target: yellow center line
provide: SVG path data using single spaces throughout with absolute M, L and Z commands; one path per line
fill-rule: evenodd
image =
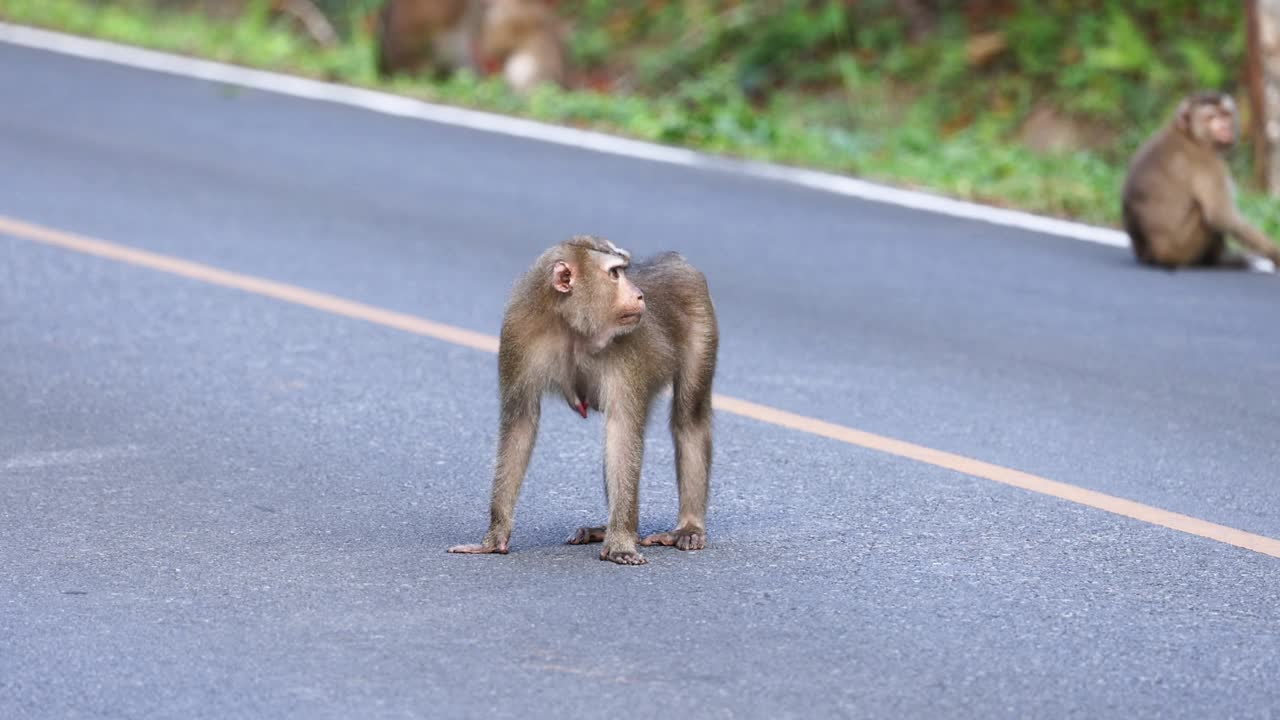
M 717 393 L 713 400 L 715 410 L 889 454 L 1052 497 L 1132 519 L 1280 558 L 1280 540 L 1275 539 L 982 461 L 816 419 Z M 0 215 L 0 233 L 26 240 L 238 290 L 492 353 L 498 350 L 498 339 L 492 336 L 294 286 L 36 225 Z

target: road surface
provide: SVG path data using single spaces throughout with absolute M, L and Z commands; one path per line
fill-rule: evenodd
M 599 415 L 585 421 L 552 402 L 520 502 L 510 556 L 464 557 L 443 552 L 483 533 L 496 422 L 495 357 L 477 349 L 0 233 L 0 718 L 653 717 L 1272 717 L 1280 704 L 1280 558 L 965 474 L 723 412 L 718 414 L 708 550 L 648 549 L 649 565 L 630 569 L 595 560 L 595 549 L 560 544 L 573 528 L 603 518 Z M 707 274 L 723 326 L 717 392 L 1274 538 L 1280 536 L 1280 278 L 1261 274 L 1144 272 L 1122 250 L 878 204 L 714 170 L 663 165 L 0 45 L 0 215 L 494 335 L 509 284 L 545 246 L 575 232 L 601 233 L 640 256 L 675 247 Z M 675 515 L 674 479 L 662 405 L 651 426 L 642 487 L 642 533 L 666 529 Z

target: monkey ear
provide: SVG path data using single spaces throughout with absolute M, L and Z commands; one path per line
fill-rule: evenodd
M 1192 101 L 1188 99 L 1182 101 L 1179 105 L 1176 112 L 1176 121 L 1177 125 L 1181 130 L 1190 132 L 1191 128 L 1191 117 L 1193 105 Z
M 563 261 L 557 261 L 553 267 L 552 280 L 553 287 L 558 291 L 562 293 L 569 293 L 572 289 L 573 284 L 575 277 L 575 273 L 572 267 L 567 263 Z

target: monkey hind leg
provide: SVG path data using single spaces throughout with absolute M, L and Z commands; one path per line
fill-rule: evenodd
M 594 543 L 603 542 L 605 536 L 606 526 L 594 526 L 588 527 L 584 526 L 579 528 L 566 540 L 566 544 L 575 545 L 589 544 Z
M 1209 244 L 1204 253 L 1198 260 L 1197 265 L 1202 267 L 1217 268 L 1227 270 L 1241 270 L 1250 269 L 1252 265 L 1250 257 L 1245 253 L 1228 246 L 1225 237 L 1216 234 Z
M 1148 265 L 1153 264 L 1148 237 L 1137 218 L 1135 213 L 1126 202 L 1123 208 L 1123 222 L 1126 232 L 1130 239 L 1130 246 L 1135 258 L 1139 263 Z
M 712 454 L 712 434 L 711 397 L 708 370 L 706 379 L 700 377 L 692 388 L 678 377 L 673 390 L 671 429 L 675 449 L 679 504 L 679 512 L 675 530 L 649 535 L 640 541 L 643 546 L 661 545 L 675 547 L 681 550 L 702 550 L 706 543 L 705 518 L 707 505 Z

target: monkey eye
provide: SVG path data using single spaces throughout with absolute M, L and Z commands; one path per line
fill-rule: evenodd
M 617 281 L 620 276 L 620 268 L 615 266 L 609 270 L 609 274 L 612 280 Z

